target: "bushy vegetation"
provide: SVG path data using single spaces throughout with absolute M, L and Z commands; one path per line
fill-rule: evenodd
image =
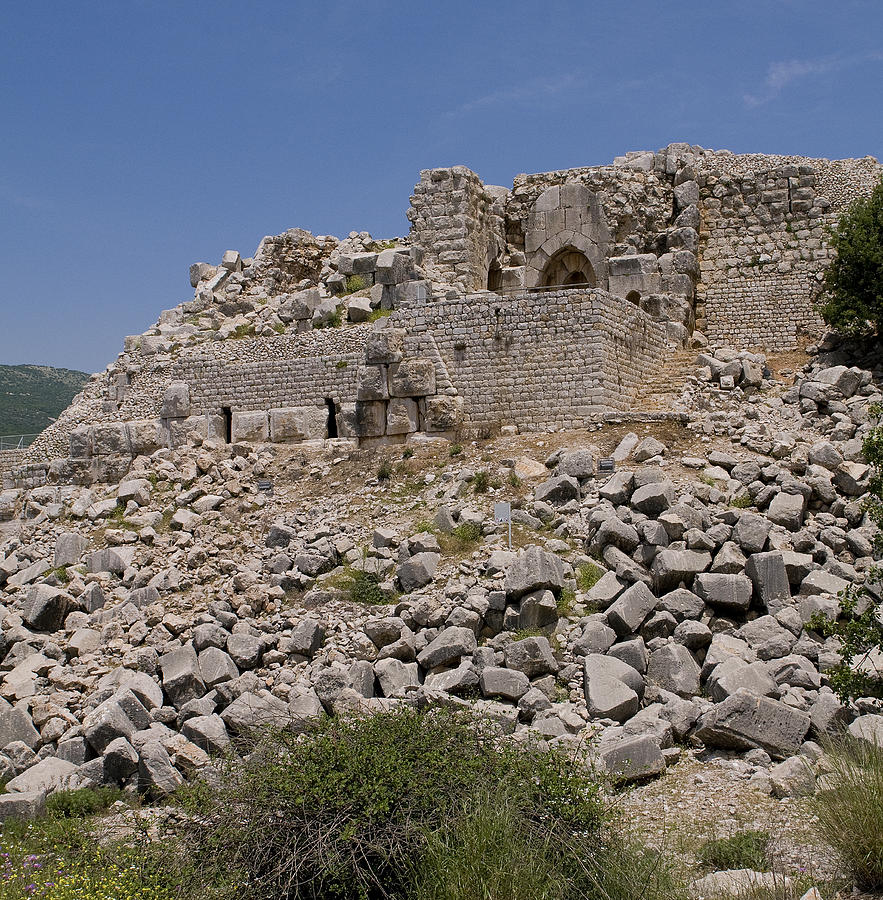
M 836 850 L 848 867 L 858 886 L 868 890 L 883 890 L 883 748 L 865 741 L 848 740 L 828 748 L 828 758 L 831 768 L 826 784 L 814 799 L 814 807 L 823 835 Z
M 725 838 L 710 839 L 699 848 L 698 862 L 701 867 L 709 871 L 736 869 L 744 868 L 759 871 L 766 871 L 769 867 L 768 853 L 771 839 L 767 832 L 759 830 L 747 830 Z
M 378 467 L 376 475 L 379 481 L 385 481 L 391 479 L 393 472 L 393 468 L 392 463 L 388 460 L 383 460 Z
M 81 818 L 94 815 L 107 809 L 118 801 L 124 799 L 123 793 L 117 788 L 109 786 L 103 786 L 92 789 L 88 788 L 55 792 L 48 797 L 46 803 L 46 813 L 59 818 Z
M 29 897 L 44 900 L 172 900 L 185 876 L 183 865 L 168 866 L 168 855 L 157 846 L 115 841 L 101 847 L 91 834 L 87 816 L 103 810 L 119 796 L 119 792 L 81 790 L 57 794 L 49 798 L 46 815 L 32 824 L 9 819 L 0 824 L 0 895 L 5 900 L 24 900 Z
M 585 591 L 591 590 L 604 574 L 604 570 L 593 563 L 585 563 L 577 568 L 576 575 L 577 583 L 580 590 Z
M 478 470 L 472 478 L 472 485 L 475 493 L 486 493 L 491 485 L 490 477 L 487 471 L 483 470 Z
M 836 254 L 825 274 L 820 311 L 826 322 L 844 333 L 863 333 L 874 327 L 879 337 L 883 332 L 883 216 L 883 177 L 869 196 L 856 199 L 841 217 L 837 225 L 829 231 L 829 241 Z
M 416 900 L 537 900 L 678 897 L 659 859 L 635 851 L 618 838 L 594 773 L 562 752 L 507 741 L 494 727 L 453 710 L 415 711 L 409 708 L 364 718 L 326 720 L 300 739 L 283 733 L 267 736 L 246 760 L 229 767 L 217 787 L 199 797 L 185 826 L 197 861 L 205 864 L 207 881 L 219 861 L 244 884 L 254 900 L 329 900 L 344 898 Z
M 89 379 L 89 374 L 72 370 L 32 365 L 0 365 L 0 435 L 27 434 L 40 432 L 69 405 L 74 396 L 81 390 Z

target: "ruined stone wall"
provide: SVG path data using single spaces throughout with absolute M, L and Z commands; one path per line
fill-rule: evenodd
M 551 187 L 575 181 L 584 185 L 597 196 L 609 228 L 611 241 L 633 247 L 637 252 L 656 251 L 657 236 L 672 222 L 674 197 L 671 181 L 662 173 L 610 166 L 571 169 L 537 174 L 520 174 L 515 177 L 511 201 L 507 205 L 508 235 L 515 249 L 524 249 L 524 232 L 532 206 L 543 192 Z
M 392 324 L 409 329 L 416 353 L 436 349 L 453 388 L 464 398 L 464 428 L 472 432 L 491 431 L 504 424 L 515 424 L 523 431 L 580 427 L 593 415 L 608 409 L 625 409 L 649 366 L 656 364 L 667 348 L 664 327 L 628 301 L 603 292 L 577 289 L 503 296 L 483 292 L 455 300 L 415 302 L 393 314 Z
M 415 187 L 408 216 L 412 224 L 411 241 L 423 250 L 422 265 L 439 280 L 455 284 L 466 292 L 487 287 L 488 264 L 501 254 L 505 244 L 502 200 L 484 186 L 476 174 L 462 165 L 446 169 L 422 170 L 420 181 Z
M 326 398 L 341 402 L 354 401 L 356 370 L 362 358 L 364 341 L 369 325 L 316 330 L 294 335 L 223 342 L 201 346 L 199 352 L 180 359 L 171 369 L 169 381 L 185 381 L 190 387 L 190 415 L 218 414 L 224 406 L 234 411 L 261 410 L 293 406 L 323 406 Z
M 833 161 L 783 156 L 707 154 L 697 158 L 702 224 L 700 231 L 700 282 L 697 288 L 699 325 L 712 341 L 742 347 L 784 348 L 795 346 L 801 332 L 818 330 L 823 324 L 813 308 L 823 272 L 833 255 L 826 241 L 826 230 L 856 197 L 869 194 L 883 170 L 872 158 Z
M 0 488 L 11 485 L 10 480 L 13 470 L 22 464 L 26 453 L 26 449 L 0 450 Z

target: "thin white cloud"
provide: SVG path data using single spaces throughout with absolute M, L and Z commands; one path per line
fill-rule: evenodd
M 794 83 L 807 78 L 820 77 L 839 70 L 870 62 L 878 62 L 883 60 L 883 53 L 871 53 L 844 57 L 829 57 L 818 59 L 776 61 L 770 64 L 761 90 L 757 93 L 744 95 L 744 102 L 749 107 L 756 107 L 774 100 L 787 88 Z
M 453 118 L 473 112 L 501 105 L 521 105 L 551 98 L 568 90 L 576 85 L 578 81 L 576 74 L 570 73 L 555 79 L 534 79 L 512 87 L 494 91 L 465 102 L 445 113 L 445 117 Z

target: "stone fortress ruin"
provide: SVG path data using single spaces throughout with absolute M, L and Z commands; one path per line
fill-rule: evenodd
M 86 483 L 112 480 L 126 470 L 133 456 L 180 445 L 192 431 L 231 442 L 353 438 L 363 442 L 401 440 L 412 434 L 489 434 L 506 426 L 527 430 L 581 427 L 607 414 L 629 411 L 639 384 L 664 358 L 694 339 L 744 348 L 786 349 L 821 327 L 813 305 L 829 254 L 825 232 L 854 198 L 869 193 L 883 170 L 875 159 L 827 160 L 714 151 L 673 143 L 659 152 L 630 152 L 610 165 L 517 176 L 511 189 L 486 185 L 465 166 L 424 170 L 411 198 L 409 238 L 378 243 L 363 231 L 341 240 L 296 229 L 264 238 L 250 260 L 228 250 L 219 266 L 197 263 L 190 269 L 195 298 L 162 313 L 154 328 L 126 339 L 124 351 L 34 444 L 24 466 L 6 467 L 5 478 L 23 486 L 54 480 Z

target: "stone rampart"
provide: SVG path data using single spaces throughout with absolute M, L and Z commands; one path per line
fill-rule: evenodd
M 599 411 L 627 408 L 641 378 L 669 349 L 664 326 L 632 303 L 602 291 L 564 290 L 500 296 L 486 291 L 458 299 L 412 303 L 393 314 L 392 324 L 407 329 L 415 355 L 437 352 L 450 383 L 464 401 L 463 427 L 471 432 L 491 430 L 510 423 L 524 430 L 581 427 Z
M 10 479 L 14 469 L 21 465 L 24 460 L 27 449 L 11 449 L 9 450 L 0 450 L 0 488 L 11 485 Z

